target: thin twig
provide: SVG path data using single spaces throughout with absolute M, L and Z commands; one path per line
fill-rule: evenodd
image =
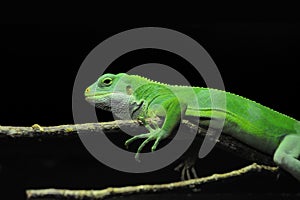
M 259 165 L 255 163 L 237 170 L 232 171 L 227 173 L 219 174 L 214 174 L 210 176 L 206 177 L 176 182 L 163 184 L 145 185 L 118 187 L 115 188 L 111 187 L 105 189 L 99 190 L 76 190 L 54 189 L 26 190 L 26 194 L 28 199 L 41 199 L 45 198 L 64 199 L 103 199 L 109 197 L 115 196 L 136 194 L 143 193 L 155 193 L 159 192 L 172 191 L 177 189 L 181 189 L 190 188 L 193 192 L 193 189 L 197 186 L 204 184 L 218 181 L 247 174 L 251 172 L 259 172 L 264 171 L 275 172 L 279 169 L 276 167 L 272 167 L 263 165 Z

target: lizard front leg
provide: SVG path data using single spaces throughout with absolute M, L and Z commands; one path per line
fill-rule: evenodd
M 298 160 L 300 155 L 300 135 L 293 134 L 295 135 L 286 135 L 280 144 L 275 152 L 273 159 L 275 163 L 284 169 L 296 178 L 296 179 L 300 181 L 300 161 Z
M 139 154 L 145 146 L 145 145 L 151 141 L 154 141 L 154 144 L 152 146 L 151 151 L 155 151 L 158 145 L 161 140 L 166 138 L 171 134 L 174 129 L 180 122 L 181 118 L 181 114 L 186 111 L 186 106 L 182 106 L 185 108 L 181 108 L 180 104 L 176 98 L 172 98 L 170 99 L 159 103 L 159 101 L 154 101 L 149 105 L 146 118 L 147 117 L 154 117 L 158 115 L 161 116 L 165 116 L 165 119 L 163 124 L 161 128 L 158 126 L 156 122 L 152 122 L 153 128 L 145 121 L 144 120 L 145 126 L 148 129 L 149 133 L 137 135 L 133 137 L 125 142 L 125 146 L 128 147 L 128 145 L 138 139 L 145 138 L 146 138 L 139 147 L 137 151 L 135 156 L 136 160 L 139 160 Z

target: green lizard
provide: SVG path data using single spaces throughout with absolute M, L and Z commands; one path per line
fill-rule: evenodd
M 148 142 L 154 141 L 151 151 L 154 151 L 161 140 L 169 136 L 174 129 L 180 122 L 182 113 L 187 116 L 202 117 L 212 120 L 216 120 L 225 118 L 223 132 L 256 149 L 273 156 L 273 161 L 300 181 L 300 161 L 298 160 L 300 155 L 300 123 L 296 120 L 253 101 L 243 97 L 227 92 L 220 90 L 199 87 L 177 86 L 156 82 L 140 76 L 122 73 L 118 74 L 104 74 L 93 84 L 85 90 L 85 96 L 87 101 L 102 109 L 111 111 L 121 118 L 127 118 L 138 119 L 142 120 L 149 133 L 137 135 L 126 141 L 125 145 L 127 146 L 134 141 L 141 138 L 145 138 L 144 142 L 138 147 L 137 156 Z M 219 107 L 211 102 L 210 91 L 212 91 L 216 94 L 225 94 L 226 98 L 226 109 Z M 160 128 L 155 122 L 148 124 L 142 119 L 163 116 L 165 120 Z M 207 120 L 199 121 L 200 125 L 207 125 Z M 191 97 L 196 94 L 196 101 Z

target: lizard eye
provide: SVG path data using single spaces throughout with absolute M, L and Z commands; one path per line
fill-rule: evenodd
M 112 79 L 110 78 L 106 78 L 102 80 L 102 83 L 107 86 L 108 86 L 112 84 Z

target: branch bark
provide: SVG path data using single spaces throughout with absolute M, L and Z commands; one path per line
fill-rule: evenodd
M 57 199 L 102 199 L 114 196 L 124 195 L 128 195 L 144 193 L 156 193 L 160 192 L 173 191 L 177 189 L 189 189 L 193 190 L 197 186 L 208 183 L 222 180 L 230 178 L 247 174 L 251 172 L 260 172 L 262 171 L 275 172 L 279 169 L 277 167 L 273 167 L 261 165 L 254 163 L 253 164 L 237 170 L 232 171 L 227 173 L 219 174 L 214 174 L 210 176 L 206 177 L 176 182 L 163 184 L 145 185 L 132 186 L 120 187 L 112 188 L 112 187 L 100 190 L 76 190 L 54 189 L 28 190 L 26 191 L 27 199 L 46 199 L 50 198 Z

